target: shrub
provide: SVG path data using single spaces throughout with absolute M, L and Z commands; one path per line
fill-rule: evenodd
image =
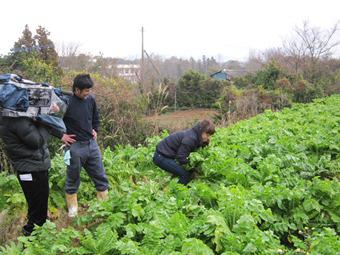
M 200 108 L 205 107 L 209 108 L 213 106 L 213 105 L 219 97 L 223 88 L 228 84 L 228 82 L 215 80 L 210 78 L 205 75 L 198 72 L 193 71 L 189 71 L 181 77 L 178 83 L 177 94 L 177 100 L 180 107 L 192 107 Z

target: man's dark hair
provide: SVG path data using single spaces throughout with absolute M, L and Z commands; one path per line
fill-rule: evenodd
M 93 82 L 89 74 L 79 74 L 74 78 L 73 85 L 73 91 L 74 93 L 76 88 L 77 88 L 81 90 L 91 88 L 93 87 Z
M 210 120 L 209 119 L 205 119 L 201 121 L 200 122 L 200 126 L 202 133 L 205 132 L 210 135 L 213 135 L 215 132 L 215 127 L 214 123 Z

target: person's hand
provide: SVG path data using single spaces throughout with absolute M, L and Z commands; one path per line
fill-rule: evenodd
M 199 175 L 199 170 L 194 168 L 192 169 L 190 175 L 191 173 L 191 179 L 198 179 L 200 174 Z
M 210 141 L 210 139 L 208 139 L 208 140 L 203 142 L 202 145 L 203 148 L 209 145 Z
M 77 136 L 73 134 L 63 134 L 62 138 L 61 139 L 64 144 L 69 145 L 73 144 L 73 143 L 77 141 L 74 138 Z
M 97 133 L 93 128 L 92 133 L 93 137 L 96 141 L 97 137 Z
M 50 108 L 50 112 L 53 113 L 58 113 L 60 110 L 59 106 L 57 104 L 53 103 L 52 103 Z

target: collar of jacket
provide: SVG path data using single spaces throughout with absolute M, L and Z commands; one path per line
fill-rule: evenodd
M 198 140 L 200 148 L 203 144 L 202 137 L 202 131 L 200 125 L 200 123 L 198 123 L 191 129 L 196 133 Z
M 74 93 L 73 92 L 73 97 L 78 100 L 81 101 L 82 101 L 84 100 L 79 97 Z

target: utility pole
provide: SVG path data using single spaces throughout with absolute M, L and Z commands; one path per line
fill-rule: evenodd
M 175 86 L 174 101 L 174 108 L 176 112 L 177 110 L 177 86 L 175 82 Z
M 144 30 L 143 26 L 141 31 L 142 35 L 142 44 L 141 61 L 140 67 L 141 71 L 141 86 L 140 84 L 141 88 L 140 89 L 143 94 L 144 90 Z

